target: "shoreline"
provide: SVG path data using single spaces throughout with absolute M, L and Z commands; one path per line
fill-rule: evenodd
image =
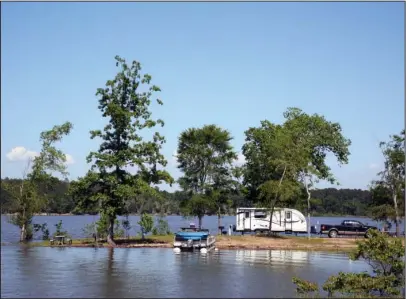
M 348 252 L 350 252 L 357 247 L 357 241 L 364 240 L 364 238 L 337 238 L 333 239 L 327 238 L 313 238 L 309 240 L 307 238 L 287 237 L 244 236 L 216 236 L 216 248 L 220 250 L 277 250 L 300 251 Z M 129 239 L 116 239 L 117 245 L 113 247 L 105 242 L 99 242 L 97 247 L 93 239 L 74 239 L 71 245 L 50 245 L 49 241 L 32 242 L 25 245 L 31 247 L 78 248 L 173 248 L 173 234 L 166 236 L 147 236 L 144 241 L 139 237 L 133 237 Z M 3 244 L 0 246 L 15 245 L 19 244 Z
M 79 214 L 65 213 L 61 214 L 55 213 L 36 213 L 32 216 L 97 216 L 99 215 L 83 214 Z M 348 218 L 352 217 L 357 218 L 369 218 L 368 216 L 364 216 L 344 215 L 315 215 L 310 217 L 320 217 L 337 218 L 348 217 Z M 1 214 L 1 216 L 12 216 L 17 214 L 7 213 L 3 213 L 5 214 Z M 182 215 L 176 214 L 167 214 L 169 215 L 164 215 L 164 217 L 171 216 L 178 216 L 183 217 Z M 141 216 L 141 214 L 130 214 L 127 216 Z M 222 215 L 222 217 L 232 217 L 236 215 L 234 215 Z M 150 215 L 156 216 L 160 216 L 160 214 L 152 214 Z M 207 216 L 214 216 L 218 217 L 215 215 L 204 215 Z

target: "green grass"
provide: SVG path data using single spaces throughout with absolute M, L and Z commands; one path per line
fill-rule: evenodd
M 140 236 L 136 236 L 128 238 L 115 238 L 117 245 L 132 244 L 160 244 L 171 243 L 173 240 L 173 235 L 155 236 L 151 235 L 146 237 L 144 241 Z M 72 239 L 72 246 L 83 245 L 90 245 L 94 244 L 94 238 L 82 238 L 80 239 Z M 34 247 L 47 247 L 51 246 L 49 240 L 45 240 L 40 242 L 31 242 L 26 245 Z M 98 244 L 107 244 L 107 241 L 99 241 Z M 52 245 L 56 247 L 61 245 Z M 64 245 L 67 246 L 69 245 Z

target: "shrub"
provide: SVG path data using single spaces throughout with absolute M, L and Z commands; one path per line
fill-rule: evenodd
M 48 227 L 47 228 L 47 223 L 43 223 L 42 225 L 40 224 L 35 224 L 33 225 L 33 229 L 35 233 L 39 231 L 43 232 L 42 233 L 42 240 L 49 240 L 50 233 Z
M 327 292 L 330 297 L 339 292 L 341 295 L 353 297 L 396 296 L 400 295 L 400 290 L 404 285 L 404 277 L 403 275 L 405 267 L 404 256 L 404 247 L 400 238 L 394 239 L 376 230 L 372 230 L 369 234 L 369 238 L 365 241 L 358 241 L 356 250 L 350 254 L 350 260 L 356 260 L 363 259 L 372 267 L 374 275 L 366 273 L 347 273 L 341 272 L 336 275 L 330 276 L 323 285 L 323 290 Z M 317 284 L 295 277 L 292 280 L 296 287 L 296 291 L 301 294 L 318 293 L 318 288 Z
M 157 225 L 152 229 L 152 234 L 155 235 L 167 235 L 171 233 L 168 222 L 163 216 L 160 216 L 157 221 Z
M 139 222 L 137 223 L 140 225 L 141 229 L 142 239 L 145 239 L 145 235 L 152 231 L 154 223 L 153 217 L 149 214 L 145 213 L 143 213 Z

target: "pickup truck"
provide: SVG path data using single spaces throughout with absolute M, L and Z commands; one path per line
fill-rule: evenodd
M 351 236 L 363 236 L 368 237 L 367 231 L 371 229 L 377 229 L 377 227 L 365 225 L 359 221 L 353 220 L 345 220 L 339 225 L 335 225 L 321 224 L 320 227 L 320 234 L 327 234 L 331 238 L 335 238 L 340 235 Z

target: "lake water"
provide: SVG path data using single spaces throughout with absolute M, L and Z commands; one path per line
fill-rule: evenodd
M 49 229 L 51 234 L 55 231 L 55 224 L 62 220 L 64 230 L 67 230 L 71 234 L 73 238 L 84 238 L 83 229 L 86 225 L 98 220 L 99 216 L 38 216 L 34 217 L 33 222 L 38 224 L 47 223 Z M 19 241 L 19 231 L 18 227 L 11 225 L 8 221 L 9 216 L 3 215 L 1 217 L 1 242 L 10 243 L 14 243 Z M 365 224 L 374 225 L 380 228 L 381 224 L 368 218 L 346 217 L 311 217 L 311 225 L 323 224 L 336 224 L 341 223 L 342 220 L 347 219 L 359 220 Z M 197 219 L 186 219 L 181 216 L 167 216 L 166 218 L 172 232 L 176 232 L 180 227 L 188 227 L 191 222 L 198 223 Z M 205 216 L 203 219 L 203 226 L 208 229 L 213 233 L 217 233 L 217 216 Z M 137 223 L 141 217 L 137 216 L 128 216 L 132 226 L 130 231 L 130 235 L 134 236 L 141 230 Z M 221 219 L 222 225 L 227 226 L 236 224 L 236 220 L 235 216 L 225 216 Z M 38 234 L 34 237 L 39 240 L 42 236 Z M 403 224 L 401 230 L 404 230 Z M 393 224 L 392 230 L 394 230 L 394 226 Z M 121 216 L 119 219 L 123 219 Z
M 292 277 L 297 276 L 322 284 L 328 276 L 343 271 L 359 272 L 369 270 L 369 266 L 363 261 L 351 262 L 345 254 L 273 250 L 220 250 L 204 255 L 197 253 L 182 253 L 176 254 L 170 249 L 148 248 L 61 248 L 35 247 L 31 248 L 15 245 L 1 247 L 1 297 L 27 298 L 62 297 L 100 298 L 111 297 L 143 298 L 150 297 L 214 298 L 229 297 L 261 298 L 268 297 L 289 297 L 296 296 Z

